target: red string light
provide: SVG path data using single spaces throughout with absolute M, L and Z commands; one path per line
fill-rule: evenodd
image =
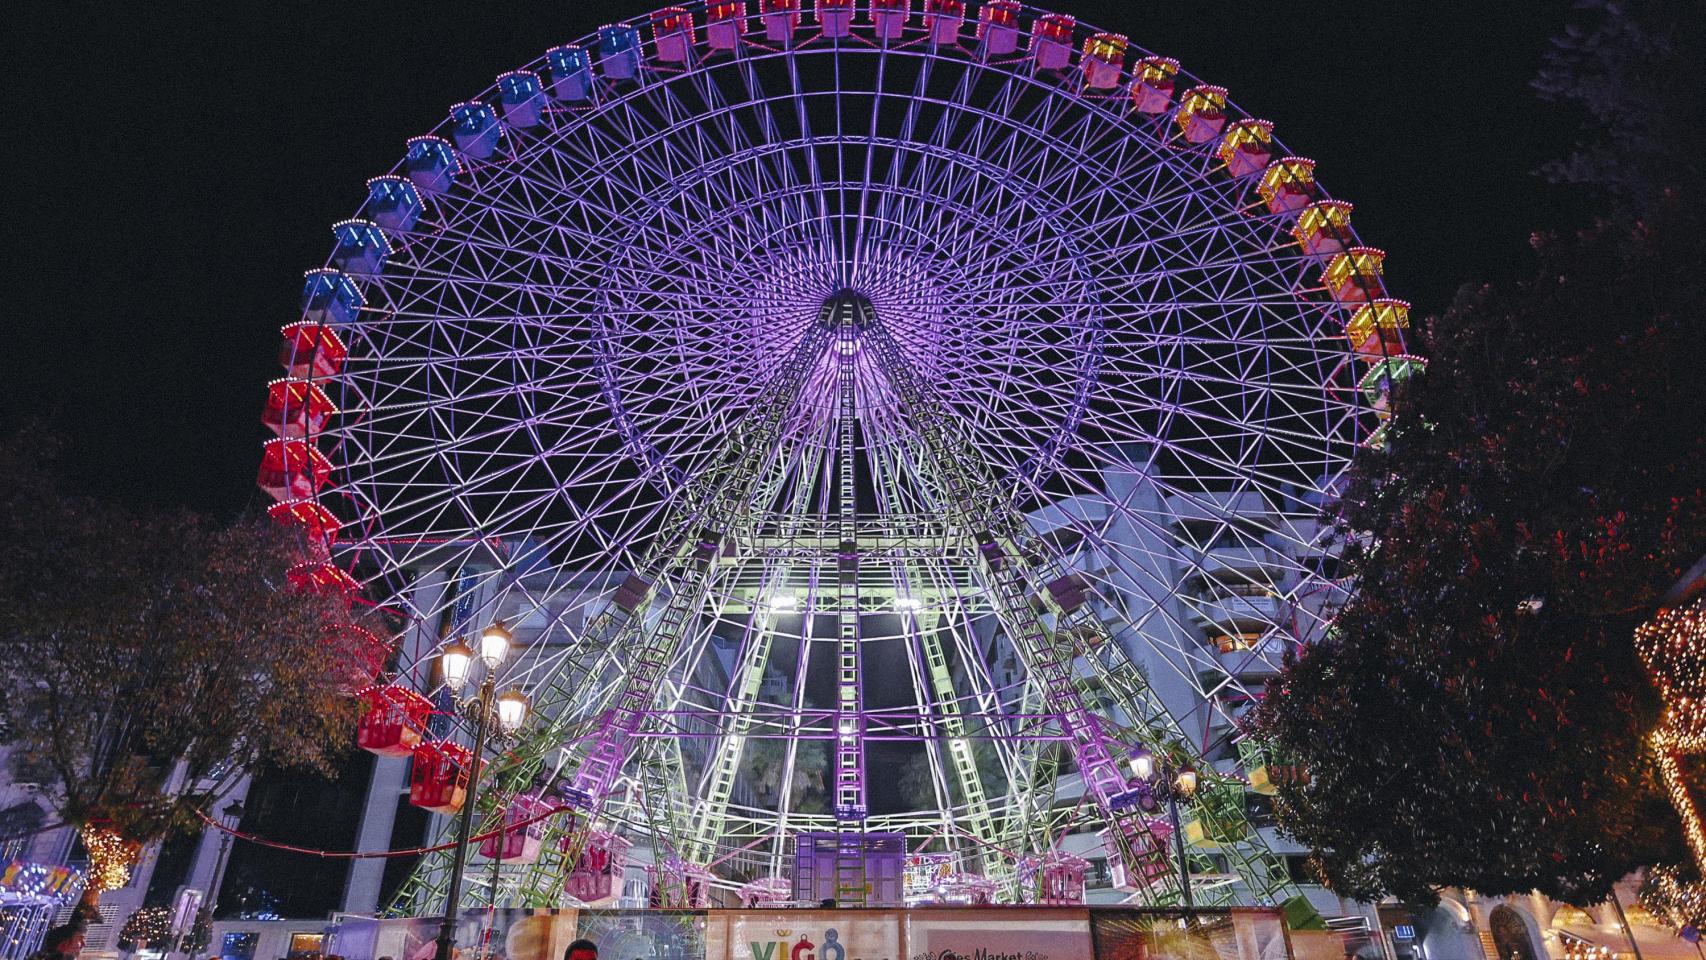
M 197 811 L 197 815 L 206 825 L 238 839 L 268 848 L 332 859 L 379 859 L 415 856 L 452 849 L 457 845 L 454 841 L 436 845 L 409 849 L 366 852 L 350 851 L 330 851 L 292 845 L 245 833 L 220 823 L 203 811 Z M 525 820 L 510 823 L 490 831 L 470 838 L 469 843 L 474 844 L 525 828 L 547 818 L 572 809 L 568 807 L 553 807 Z

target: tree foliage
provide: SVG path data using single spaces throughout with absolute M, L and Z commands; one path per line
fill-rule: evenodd
M 1554 42 L 1534 86 L 1544 99 L 1577 106 L 1584 114 L 1583 138 L 1566 157 L 1547 165 L 1542 172 L 1555 182 L 1581 184 L 1601 192 L 1617 206 L 1643 211 L 1656 205 L 1674 185 L 1699 183 L 1706 174 L 1706 86 L 1698 67 L 1706 58 L 1706 4 L 1698 0 L 1578 0 L 1579 15 Z
M 825 813 L 829 806 L 825 775 L 829 767 L 828 750 L 823 743 L 815 741 L 798 741 L 796 749 L 789 794 L 790 810 L 800 813 Z M 770 738 L 752 738 L 745 743 L 743 759 L 747 778 L 763 804 L 780 803 L 779 791 L 786 763 L 789 741 Z
M 1 731 L 66 823 L 100 824 L 135 842 L 149 842 L 195 822 L 195 814 L 260 759 L 328 773 L 335 753 L 347 744 L 356 706 L 348 693 L 357 639 L 329 628 L 350 616 L 341 603 L 292 591 L 282 574 L 303 550 L 297 536 L 258 516 L 224 526 L 185 512 L 144 512 L 63 493 L 48 468 L 58 441 L 31 429 L 0 445 L 0 644 Z
M 901 799 L 915 809 L 929 809 L 937 805 L 936 788 L 930 758 L 926 752 L 919 751 L 902 765 L 898 783 Z M 986 796 L 993 797 L 1005 796 L 1009 781 L 997 750 L 990 739 L 980 737 L 970 741 L 973 760 Z M 945 770 L 945 781 L 950 805 L 959 805 L 967 802 L 959 780 L 946 756 L 949 747 L 945 742 L 939 745 Z
M 1347 896 L 1426 898 L 1435 887 L 1463 885 L 1491 895 L 1533 890 L 1581 905 L 1603 900 L 1612 883 L 1637 866 L 1686 857 L 1675 818 L 1642 744 L 1661 706 L 1632 649 L 1631 631 L 1706 546 L 1706 399 L 1698 368 L 1706 355 L 1706 234 L 1699 208 L 1673 197 L 1632 227 L 1603 223 L 1572 237 L 1536 239 L 1540 269 L 1526 282 L 1469 289 L 1424 331 L 1432 368 L 1400 397 L 1389 452 L 1370 451 L 1356 464 L 1336 517 L 1358 590 L 1325 640 L 1289 664 L 1259 716 L 1268 733 L 1307 763 L 1310 781 L 1282 788 L 1278 808 L 1284 828 L 1318 853 L 1333 885 Z
M 1357 589 L 1326 639 L 1291 662 L 1256 716 L 1265 733 L 1306 763 L 1311 778 L 1282 786 L 1277 806 L 1283 828 L 1315 851 L 1331 884 L 1348 897 L 1430 899 L 1440 887 L 1469 887 L 1491 895 L 1533 891 L 1582 905 L 1598 902 L 1629 870 L 1686 859 L 1681 833 L 1643 743 L 1661 706 L 1632 649 L 1632 630 L 1706 546 L 1706 399 L 1698 368 L 1706 355 L 1706 226 L 1698 184 L 1706 127 L 1698 68 L 1706 27 L 1699 0 L 1664 0 L 1640 6 L 1585 0 L 1570 31 L 1556 41 L 1536 86 L 1543 97 L 1583 108 L 1586 135 L 1567 158 L 1543 171 L 1555 180 L 1592 187 L 1607 203 L 1607 218 L 1573 236 L 1534 238 L 1538 269 L 1525 281 L 1464 289 L 1450 309 L 1418 331 L 1431 368 L 1399 395 L 1389 449 L 1359 456 L 1334 517 Z

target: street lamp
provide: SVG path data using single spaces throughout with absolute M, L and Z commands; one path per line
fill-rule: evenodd
M 1187 909 L 1193 909 L 1190 873 L 1178 807 L 1180 800 L 1189 801 L 1199 786 L 1198 773 L 1188 764 L 1175 766 L 1168 760 L 1159 761 L 1148 749 L 1140 747 L 1130 755 L 1128 763 L 1134 779 L 1133 788 L 1144 790 L 1153 801 L 1167 803 L 1175 845 L 1184 903 Z
M 489 729 L 495 722 L 498 736 L 512 735 L 525 723 L 530 705 L 527 697 L 517 687 L 495 696 L 497 673 L 509 651 L 514 636 L 501 619 L 480 632 L 478 654 L 463 639 L 452 641 L 441 650 L 440 663 L 445 682 L 454 695 L 463 691 L 470 677 L 476 659 L 485 666 L 485 675 L 474 697 L 456 700 L 457 707 L 473 718 L 475 733 L 470 762 L 469 785 L 459 816 L 459 828 L 445 910 L 436 944 L 435 960 L 453 960 L 455 929 L 470 841 L 473 831 L 481 762 Z

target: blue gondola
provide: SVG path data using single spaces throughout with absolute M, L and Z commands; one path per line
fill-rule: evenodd
M 443 193 L 451 187 L 459 170 L 459 163 L 454 149 L 449 142 L 434 136 L 419 136 L 407 141 L 406 170 L 409 178 L 420 190 L 429 195 Z
M 636 76 L 641 62 L 641 35 L 638 28 L 625 25 L 606 25 L 598 29 L 601 69 L 606 76 L 618 80 L 632 79 Z
M 302 319 L 313 323 L 330 324 L 346 324 L 353 321 L 365 301 L 353 280 L 339 271 L 331 269 L 317 269 L 306 273 L 301 301 Z
M 390 231 L 405 232 L 413 228 L 421 216 L 423 204 L 416 186 L 410 180 L 395 176 L 381 176 L 368 181 L 369 195 L 366 214 L 381 227 Z
M 332 259 L 345 273 L 362 274 L 374 274 L 382 272 L 391 249 L 382 231 L 377 224 L 364 220 L 347 220 L 333 226 L 337 244 Z
M 450 111 L 452 119 L 452 136 L 458 149 L 463 155 L 476 160 L 485 160 L 495 153 L 502 136 L 502 127 L 493 109 L 487 104 L 475 101 L 454 105 Z
M 585 49 L 573 45 L 551 48 L 546 54 L 551 96 L 561 102 L 572 102 L 584 100 L 590 95 L 592 81 L 589 55 Z
M 540 123 L 545 103 L 542 83 L 538 75 L 529 71 L 513 71 L 499 76 L 497 81 L 504 122 L 512 128 L 523 129 L 532 128 Z

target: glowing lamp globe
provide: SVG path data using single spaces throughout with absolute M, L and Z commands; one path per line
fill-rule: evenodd
M 445 682 L 454 691 L 460 691 L 467 682 L 475 653 L 464 640 L 457 639 L 443 648 L 440 655 L 440 662 Z
M 498 620 L 484 630 L 480 638 L 480 658 L 488 668 L 495 668 L 505 660 L 513 640 L 513 635 L 503 620 Z

